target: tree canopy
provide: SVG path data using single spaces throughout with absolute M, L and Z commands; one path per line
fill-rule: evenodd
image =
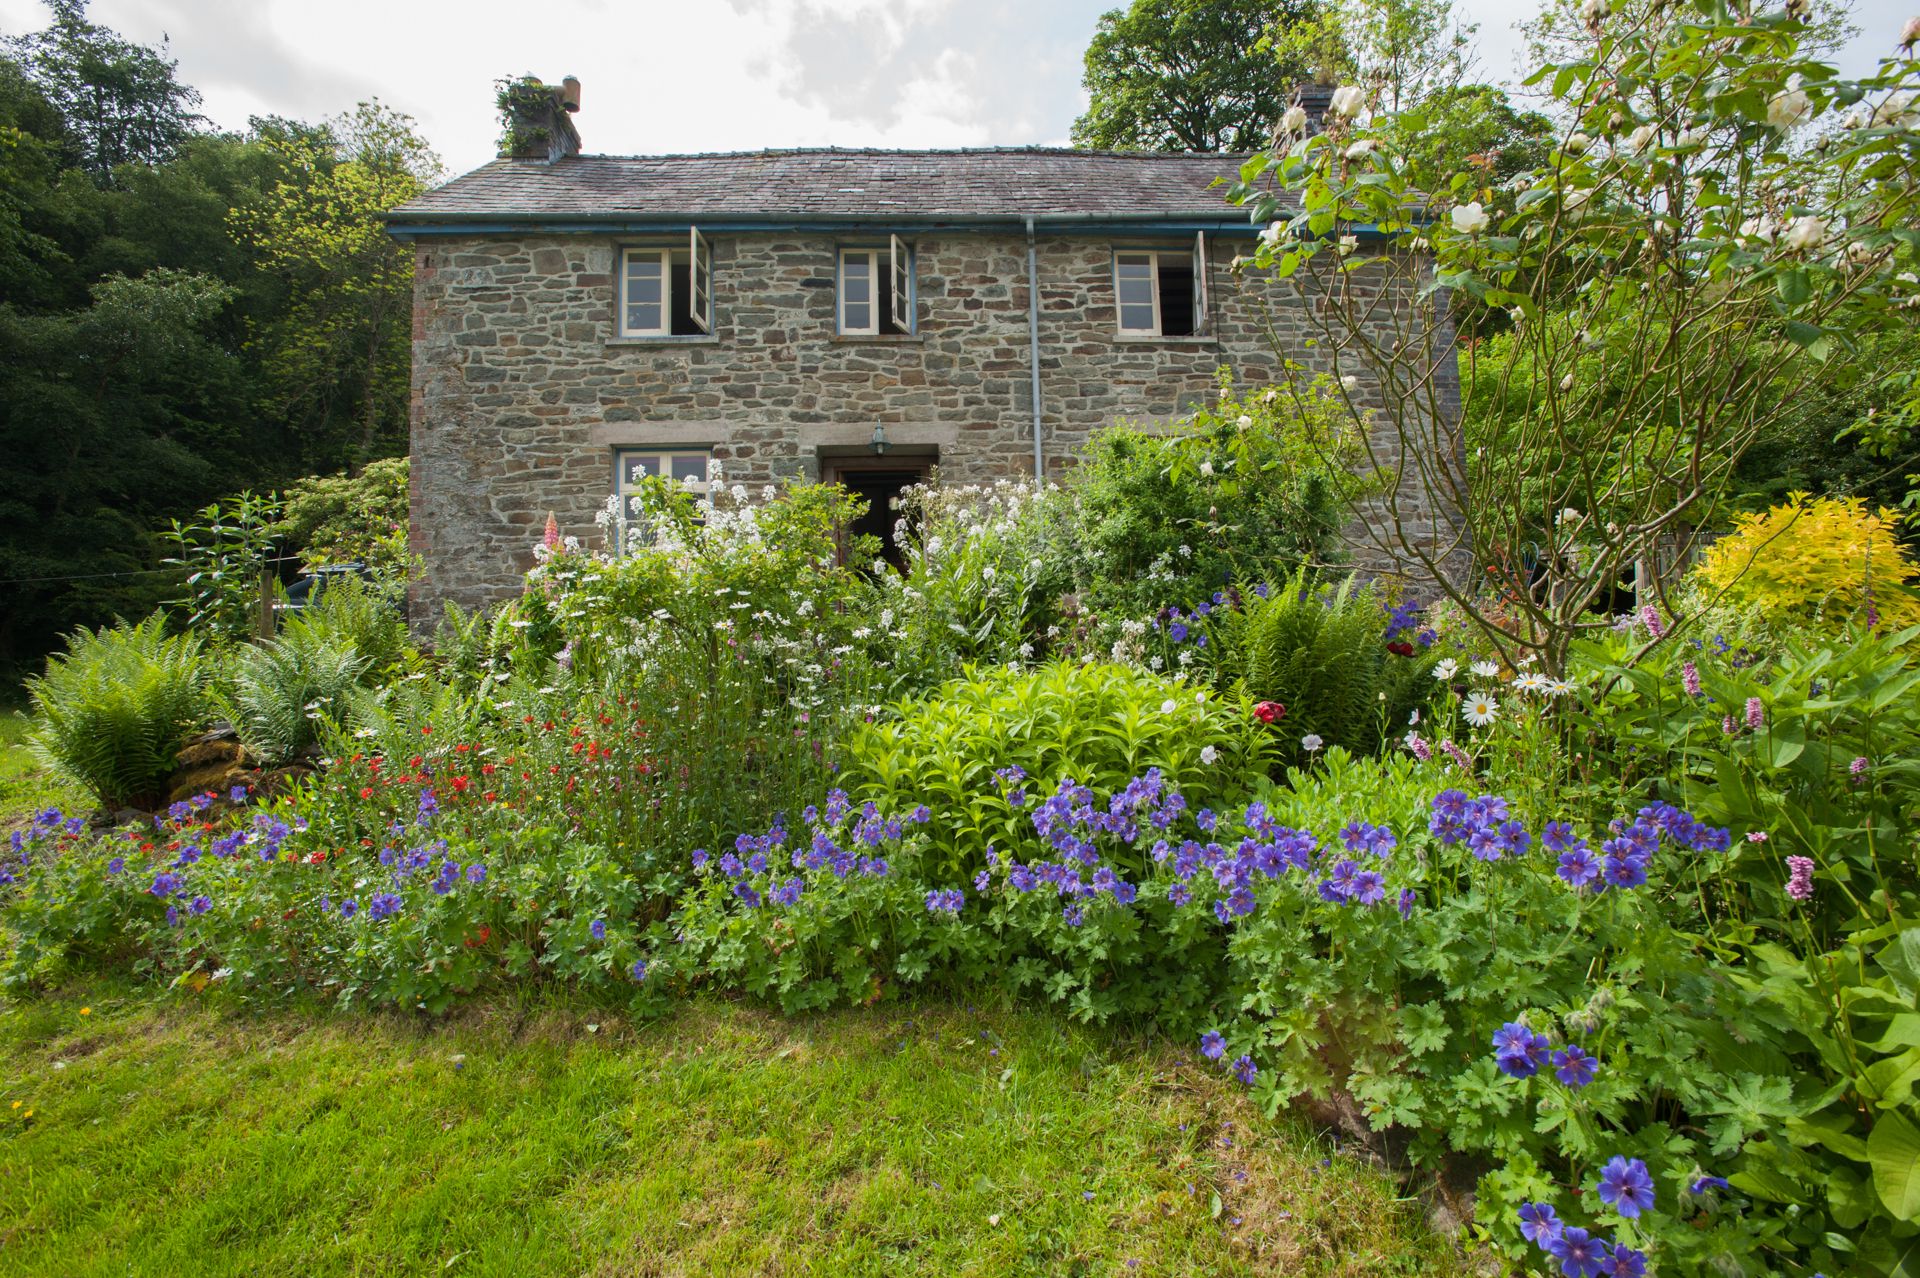
M 1267 41 L 1272 29 L 1315 20 L 1323 8 L 1319 0 L 1135 0 L 1128 9 L 1104 13 L 1086 53 L 1084 83 L 1090 95 L 1089 109 L 1073 123 L 1072 138 L 1077 146 L 1106 149 L 1225 151 L 1250 150 L 1263 144 L 1311 68 L 1303 57 L 1276 51 Z
M 34 661 L 61 630 L 145 611 L 173 585 L 154 530 L 244 486 L 271 486 L 405 452 L 410 256 L 381 229 L 375 215 L 419 191 L 440 169 L 409 119 L 373 102 L 325 123 L 256 118 L 245 134 L 210 132 L 194 113 L 199 94 L 177 80 L 164 48 L 143 47 L 88 21 L 81 0 L 56 0 L 49 29 L 0 44 L 0 595 L 0 670 Z

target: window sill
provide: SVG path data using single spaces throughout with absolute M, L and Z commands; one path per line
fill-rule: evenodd
M 709 345 L 718 345 L 721 339 L 718 335 L 694 335 L 632 336 L 617 336 L 606 339 L 606 344 L 611 347 L 671 347 Z
M 1181 335 L 1167 336 L 1155 334 L 1133 333 L 1120 333 L 1115 335 L 1115 342 L 1127 344 L 1152 344 L 1176 346 L 1215 346 L 1219 344 L 1217 336 L 1211 335 Z
M 850 334 L 834 333 L 829 338 L 831 343 L 854 344 L 919 344 L 925 340 L 921 333 L 904 334 Z

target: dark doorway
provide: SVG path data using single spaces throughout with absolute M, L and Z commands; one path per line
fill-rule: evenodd
M 906 566 L 905 548 L 897 543 L 895 537 L 899 512 L 894 509 L 894 501 L 904 489 L 927 480 L 933 459 L 846 458 L 822 460 L 823 478 L 839 485 L 867 501 L 867 511 L 853 521 L 846 531 L 849 537 L 871 535 L 881 542 L 883 558 L 904 573 Z

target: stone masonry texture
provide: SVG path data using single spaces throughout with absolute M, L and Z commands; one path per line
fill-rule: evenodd
M 835 255 L 845 242 L 827 234 L 759 231 L 711 235 L 715 334 L 696 338 L 616 338 L 618 249 L 647 240 L 608 234 L 440 234 L 416 240 L 412 406 L 412 548 L 424 566 L 411 606 L 415 625 L 430 628 L 448 601 L 475 608 L 517 593 L 550 511 L 564 533 L 595 547 L 605 540 L 595 518 L 611 494 L 616 448 L 709 448 L 730 482 L 757 484 L 819 477 L 823 460 L 864 455 L 875 426 L 884 426 L 896 456 L 932 459 L 947 483 L 1033 474 L 1026 242 L 1020 233 L 956 231 L 914 236 L 918 329 L 909 337 L 836 336 Z M 1315 310 L 1325 302 L 1295 283 L 1232 269 L 1251 241 L 1209 236 L 1210 333 L 1202 337 L 1140 338 L 1118 336 L 1112 266 L 1115 247 L 1190 249 L 1192 242 L 1049 234 L 1037 240 L 1043 450 L 1050 479 L 1072 465 L 1091 433 L 1118 420 L 1166 422 L 1215 390 L 1218 367 L 1229 365 L 1236 388 L 1258 387 L 1280 376 L 1282 354 L 1311 369 L 1328 366 Z M 1438 538 L 1447 524 L 1403 485 L 1398 516 Z M 1373 569 L 1393 568 L 1356 540 L 1355 559 Z M 1379 405 L 1379 388 L 1362 383 L 1359 401 Z M 1391 457 L 1395 439 L 1376 430 L 1375 447 Z

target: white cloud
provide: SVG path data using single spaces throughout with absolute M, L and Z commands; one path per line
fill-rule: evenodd
M 494 153 L 494 80 L 523 73 L 582 78 L 584 108 L 577 121 L 590 152 L 639 153 L 827 145 L 916 147 L 1063 142 L 1085 99 L 1079 87 L 1082 54 L 1100 13 L 1124 0 L 582 0 L 550 0 L 542 5 L 487 0 L 93 0 L 92 19 L 145 43 L 170 35 L 182 77 L 205 95 L 204 112 L 218 127 L 239 130 L 254 113 L 316 119 L 343 112 L 370 95 L 412 115 L 455 173 L 477 166 Z M 1520 42 L 1512 0 L 1459 0 L 1462 18 L 1480 22 L 1481 74 L 1497 82 L 1515 80 Z M 1842 59 L 1856 73 L 1893 40 L 1910 0 L 1858 0 L 1851 12 L 1863 35 Z M 0 29 L 14 34 L 46 25 L 47 12 L 39 0 L 0 0 Z

